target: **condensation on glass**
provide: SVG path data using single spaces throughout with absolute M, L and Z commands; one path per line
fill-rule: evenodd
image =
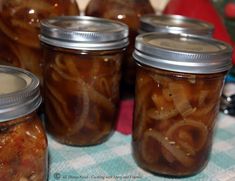
M 40 30 L 40 20 L 47 18 L 62 15 L 79 15 L 79 10 L 77 4 L 75 0 L 67 0 L 65 1 L 57 0 L 1 0 L 0 17 L 0 65 L 9 65 L 23 68 L 28 70 L 35 74 L 42 82 L 42 53 L 40 47 L 40 42 L 38 37 Z
M 45 99 L 46 127 L 50 134 L 57 140 L 62 143 L 73 145 L 92 145 L 100 143 L 107 139 L 113 132 L 118 112 L 119 96 L 119 86 L 121 74 L 121 67 L 123 54 L 128 44 L 128 27 L 122 23 L 115 21 L 100 18 L 86 17 L 58 17 L 58 18 L 46 20 L 42 22 L 41 40 L 43 45 L 44 57 L 45 67 L 44 65 L 45 87 L 44 91 Z
M 39 80 L 31 73 L 19 68 L 15 68 L 7 66 L 0 66 L 0 143 L 0 178 L 5 181 L 20 180 L 47 181 L 48 165 L 47 140 L 44 128 L 36 112 L 41 102 L 41 98 L 39 88 Z
M 211 151 L 217 115 L 219 110 L 220 99 L 226 73 L 231 66 L 231 54 L 232 50 L 230 46 L 216 40 L 200 36 L 172 34 L 168 33 L 147 33 L 138 36 L 136 40 L 136 48 L 133 54 L 137 64 L 137 71 L 134 120 L 132 143 L 134 157 L 139 166 L 153 173 L 171 176 L 187 176 L 195 174 L 202 170 L 207 164 Z

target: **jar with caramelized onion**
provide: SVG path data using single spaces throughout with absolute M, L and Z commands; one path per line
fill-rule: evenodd
M 70 16 L 72 17 L 59 17 L 46 20 L 42 22 L 41 34 L 40 38 L 43 46 L 45 67 L 44 68 L 45 83 L 44 92 L 45 100 L 46 126 L 49 133 L 57 140 L 62 143 L 72 145 L 80 145 L 80 146 L 97 144 L 107 139 L 109 135 L 113 132 L 117 116 L 119 100 L 119 85 L 121 74 L 121 66 L 123 54 L 128 44 L 128 30 L 127 26 L 119 22 L 100 18 Z
M 32 74 L 22 69 L 5 66 L 0 66 L 0 143 L 0 179 L 6 181 L 21 181 L 25 180 L 42 181 L 46 181 L 47 179 L 48 166 L 47 139 L 41 122 L 36 112 L 41 102 L 41 98 L 39 90 L 39 80 Z
M 122 98 L 129 98 L 134 96 L 134 88 L 136 69 L 135 63 L 133 59 L 132 54 L 134 50 L 135 38 L 138 34 L 138 30 L 140 25 L 140 17 L 146 14 L 152 14 L 155 12 L 150 1 L 148 0 L 95 0 L 91 0 L 88 4 L 84 13 L 88 16 L 92 16 L 105 18 L 119 21 L 124 23 L 128 25 L 129 29 L 129 41 L 130 43 L 127 50 L 123 64 L 122 73 L 123 73 L 121 93 Z
M 133 134 L 132 140 L 133 154 L 136 161 L 139 166 L 153 173 L 169 176 L 189 176 L 197 173 L 203 169 L 207 164 L 211 150 L 213 139 L 213 133 L 215 129 L 216 119 L 219 109 L 220 99 L 226 73 L 231 66 L 231 56 L 232 48 L 228 45 L 222 42 L 204 37 L 182 34 L 158 33 L 145 33 L 137 37 L 135 46 L 136 48 L 133 54 L 137 64 L 136 94 L 135 99 Z
M 75 0 L 68 0 L 64 1 L 58 0 L 1 0 L 0 5 L 0 65 L 8 65 L 20 67 L 28 70 L 35 74 L 42 82 L 42 53 L 40 49 L 40 42 L 38 38 L 39 33 L 40 29 L 39 25 L 41 20 L 47 18 L 62 15 L 79 15 L 79 10 L 77 4 Z

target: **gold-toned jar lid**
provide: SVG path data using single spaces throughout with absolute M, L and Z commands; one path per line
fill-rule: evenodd
M 18 118 L 28 114 L 32 112 L 38 108 L 42 100 L 41 96 L 40 95 L 39 81 L 37 77 L 31 73 L 27 71 L 20 68 L 13 67 L 7 66 L 0 66 L 0 118 L 0 122 L 1 122 Z

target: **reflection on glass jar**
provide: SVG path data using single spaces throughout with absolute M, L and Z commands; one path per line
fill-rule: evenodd
M 32 74 L 21 69 L 5 66 L 0 66 L 0 84 L 5 86 L 1 86 L 0 91 L 0 156 L 0 178 L 5 181 L 20 180 L 27 180 L 42 181 L 47 180 L 48 165 L 47 140 L 42 124 L 36 112 L 41 102 L 41 98 L 39 90 L 39 80 Z
M 121 23 L 104 19 L 88 17 L 58 17 L 60 18 L 43 21 L 42 26 L 41 40 L 43 43 L 45 67 L 44 71 L 45 81 L 45 110 L 47 119 L 46 124 L 48 131 L 60 142 L 72 145 L 92 145 L 100 143 L 108 138 L 113 131 L 115 124 L 118 110 L 119 96 L 119 85 L 121 74 L 121 66 L 123 54 L 128 42 L 128 30 L 127 26 Z M 53 25 L 52 30 L 50 27 Z
M 132 55 L 134 48 L 135 38 L 138 34 L 138 30 L 140 25 L 140 17 L 145 14 L 153 14 L 154 10 L 149 0 L 106 0 L 107 1 L 99 0 L 91 0 L 88 5 L 86 9 L 85 14 L 89 16 L 101 17 L 120 21 L 128 25 L 129 29 L 129 41 L 130 43 L 127 50 L 123 64 L 123 74 L 122 89 L 121 94 L 122 92 L 122 97 L 126 98 L 134 96 L 134 84 L 135 80 L 136 68 Z
M 208 162 L 213 140 L 213 134 L 219 109 L 220 99 L 226 73 L 231 66 L 231 47 L 223 43 L 218 41 L 197 36 L 187 35 L 180 35 L 165 33 L 151 33 L 138 36 L 136 40 L 136 49 L 133 55 L 137 63 L 137 71 L 133 136 L 132 144 L 134 157 L 139 166 L 151 172 L 171 176 L 187 176 L 195 174 L 202 170 Z
M 154 32 L 161 32 L 178 33 L 184 33 L 198 35 L 211 37 L 213 33 L 214 29 L 214 25 L 204 21 L 179 15 L 155 15 L 151 14 L 153 15 L 145 15 L 140 18 L 140 27 L 139 32 L 141 33 Z
M 42 80 L 42 54 L 40 50 L 40 45 L 38 37 L 40 29 L 39 25 L 41 20 L 50 17 L 61 15 L 78 15 L 79 11 L 75 0 L 70 0 L 65 1 L 55 0 L 2 0 L 1 4 L 0 13 L 0 64 L 6 65 L 10 65 L 20 67 L 28 70 L 32 72 L 36 75 Z

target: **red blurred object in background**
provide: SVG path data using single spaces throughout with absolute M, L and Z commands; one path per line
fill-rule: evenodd
M 223 41 L 228 43 L 234 47 L 235 47 L 235 42 L 232 42 L 230 35 L 229 35 L 225 26 L 222 18 L 216 10 L 210 0 L 170 0 L 163 11 L 163 14 L 176 14 L 198 19 L 212 23 L 215 27 L 215 30 L 213 36 L 215 38 Z M 233 52 L 233 64 L 235 64 L 235 52 Z
M 225 16 L 226 18 L 230 18 L 235 20 L 235 2 L 230 2 L 226 4 L 224 10 Z

